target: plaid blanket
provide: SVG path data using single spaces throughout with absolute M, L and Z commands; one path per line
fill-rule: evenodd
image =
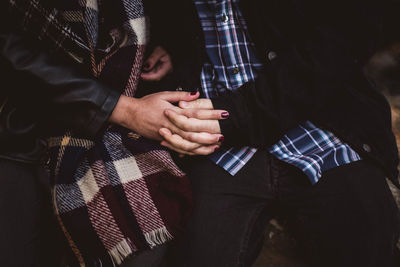
M 59 221 L 80 266 L 112 266 L 121 264 L 124 259 L 137 251 L 152 248 L 169 240 L 180 231 L 191 206 L 190 187 L 187 179 L 174 163 L 167 151 L 155 142 L 146 139 L 124 128 L 114 126 L 108 128 L 103 135 L 93 140 L 82 138 L 76 133 L 69 132 L 49 139 L 49 168 L 53 184 L 54 205 Z M 147 41 L 147 23 L 142 2 L 138 0 L 115 0 L 109 1 L 87 0 L 52 1 L 28 0 L 9 0 L 10 10 L 20 17 L 21 27 L 55 49 L 63 51 L 78 62 L 87 66 L 97 78 L 133 98 L 138 81 L 145 47 Z

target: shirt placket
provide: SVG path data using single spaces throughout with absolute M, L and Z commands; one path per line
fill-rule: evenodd
M 233 39 L 233 35 L 237 33 L 235 33 L 233 17 L 232 2 L 231 0 L 227 0 L 216 4 L 216 21 L 218 38 L 220 43 L 220 52 L 222 56 L 222 60 L 221 65 L 224 66 L 223 72 L 225 77 L 219 77 L 225 79 L 226 88 L 231 89 L 236 89 L 241 82 L 241 76 L 237 54 L 237 43 Z

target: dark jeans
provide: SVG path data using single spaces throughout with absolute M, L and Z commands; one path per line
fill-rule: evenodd
M 311 265 L 320 266 L 336 266 L 385 267 L 400 266 L 395 263 L 396 244 L 399 236 L 400 222 L 398 209 L 381 170 L 365 160 L 343 166 L 326 171 L 319 182 L 312 186 L 305 175 L 298 169 L 274 158 L 265 151 L 259 151 L 236 176 L 231 176 L 206 158 L 193 158 L 181 161 L 180 165 L 185 169 L 193 184 L 195 205 L 194 212 L 185 237 L 175 255 L 176 262 L 170 266 L 209 267 L 219 267 L 250 266 L 254 263 L 264 240 L 264 228 L 271 218 L 278 215 L 285 216 L 300 244 L 300 249 Z
M 57 223 L 54 218 L 51 206 L 49 191 L 40 181 L 37 168 L 31 165 L 24 164 L 0 159 L 0 265 L 10 267 L 30 267 L 32 266 L 45 267 L 49 266 L 54 267 L 59 265 L 61 259 L 62 247 L 61 235 L 57 227 Z

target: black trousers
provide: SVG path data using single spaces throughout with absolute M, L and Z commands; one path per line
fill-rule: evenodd
M 178 248 L 174 254 L 172 266 L 206 267 L 219 267 L 252 266 L 263 243 L 265 226 L 272 217 L 279 215 L 286 217 L 291 229 L 298 239 L 303 254 L 311 266 L 391 267 L 400 266 L 396 260 L 396 244 L 399 237 L 400 225 L 399 212 L 382 171 L 371 163 L 364 160 L 326 171 L 316 185 L 311 185 L 307 178 L 300 170 L 274 158 L 265 151 L 259 151 L 239 173 L 233 177 L 206 158 L 190 158 L 179 163 L 185 169 L 192 182 L 194 192 L 195 208 L 184 239 L 180 241 Z
M 28 267 L 35 266 L 45 267 L 50 266 L 52 267 L 59 266 L 64 253 L 63 248 L 63 242 L 52 212 L 49 192 L 47 188 L 41 181 L 36 167 L 31 165 L 5 160 L 0 160 L 0 266 L 13 267 Z

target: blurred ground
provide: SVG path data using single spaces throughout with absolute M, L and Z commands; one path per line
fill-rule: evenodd
M 298 251 L 296 249 L 296 242 L 294 238 L 274 220 L 266 229 L 266 233 L 265 242 L 262 251 L 257 261 L 253 267 L 308 267 L 302 260 L 301 255 L 298 255 Z M 390 184 L 393 193 L 400 208 L 400 191 L 392 185 Z M 400 247 L 400 241 L 399 243 L 399 249 Z
M 379 53 L 371 59 L 370 63 L 366 67 L 366 73 L 376 81 L 379 87 L 383 90 L 391 105 L 392 109 L 393 130 L 394 130 L 400 152 L 400 44 L 393 46 L 387 50 Z M 297 254 L 296 243 L 292 236 L 275 221 L 272 221 L 266 230 L 266 236 L 263 249 L 254 267 L 306 267 L 307 265 L 302 263 L 301 256 Z M 400 190 L 395 187 L 389 182 L 390 187 L 397 202 L 400 208 Z M 400 249 L 400 241 L 399 246 Z
M 306 267 L 296 249 L 296 242 L 288 232 L 278 225 L 276 221 L 272 221 L 269 225 L 266 230 L 266 236 L 264 246 L 260 255 L 257 261 L 254 265 L 254 267 Z

